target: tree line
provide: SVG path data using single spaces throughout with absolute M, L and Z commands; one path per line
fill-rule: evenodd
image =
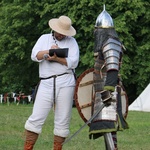
M 115 26 L 117 32 L 126 49 L 124 52 L 123 62 L 121 72 L 123 82 L 129 97 L 129 101 L 133 101 L 143 90 L 150 82 L 150 54 L 149 56 L 150 46 L 149 42 L 150 38 L 150 10 L 149 12 L 150 2 L 143 0 L 116 0 L 112 1 L 104 0 L 70 0 L 72 1 L 64 0 L 30 0 L 26 1 L 18 0 L 1 0 L 0 5 L 0 55 L 0 93 L 15 91 L 22 91 L 26 93 L 38 83 L 38 63 L 32 62 L 30 57 L 32 49 L 36 41 L 39 37 L 42 34 L 51 32 L 47 22 L 52 18 L 56 18 L 62 15 L 67 15 L 72 19 L 73 25 L 77 31 L 77 35 L 75 37 L 79 45 L 80 51 L 80 60 L 78 68 L 75 70 L 78 76 L 84 71 L 92 67 L 94 62 L 93 55 L 94 39 L 93 32 L 96 19 L 103 9 L 103 4 L 106 4 L 106 11 L 112 16 Z

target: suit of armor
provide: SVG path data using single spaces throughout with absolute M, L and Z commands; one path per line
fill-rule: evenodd
M 114 146 L 117 150 L 117 141 L 116 132 L 119 130 L 123 130 L 128 128 L 128 126 L 122 113 L 121 102 L 121 90 L 120 85 L 121 81 L 119 78 L 119 72 L 121 65 L 121 60 L 123 53 L 123 46 L 119 39 L 117 34 L 114 28 L 113 22 L 111 17 L 104 8 L 102 12 L 98 17 L 96 21 L 95 29 L 94 33 L 95 39 L 94 58 L 95 56 L 94 72 L 93 76 L 95 96 L 92 107 L 92 113 L 94 114 L 99 108 L 103 103 L 106 103 L 106 107 L 104 107 L 102 111 L 94 118 L 90 125 L 89 137 L 95 139 L 104 136 L 106 144 L 106 149 L 108 150 L 112 150 L 112 148 L 108 148 L 107 141 L 106 133 L 111 133 L 114 144 Z

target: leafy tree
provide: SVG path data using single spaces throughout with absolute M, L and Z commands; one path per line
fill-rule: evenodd
M 72 1 L 64 0 L 30 0 L 26 1 L 18 0 L 1 0 L 0 5 L 0 28 L 0 54 L 1 52 L 0 61 L 0 83 L 1 85 L 0 92 L 19 90 L 20 91 L 29 92 L 29 88 L 38 82 L 38 64 L 31 61 L 30 57 L 32 48 L 38 38 L 41 34 L 50 32 L 48 25 L 48 20 L 55 17 L 59 17 L 61 15 L 67 15 L 73 20 L 73 25 L 77 31 L 77 35 L 74 37 L 77 39 L 80 49 L 80 62 L 78 67 L 76 70 L 78 76 L 86 69 L 93 67 L 93 47 L 94 42 L 93 35 L 94 27 L 96 19 L 103 9 L 103 4 L 106 3 L 106 9 L 110 14 L 114 20 L 115 28 L 121 40 L 124 44 L 126 48 L 123 59 L 123 63 L 121 72 L 123 81 L 130 99 L 134 100 L 137 95 L 146 87 L 150 80 L 150 58 L 149 53 L 150 47 L 149 42 L 150 36 L 149 31 L 150 13 L 149 11 L 150 3 L 143 0 L 113 0 L 115 1 L 101 0 L 97 1 L 93 0 L 70 0 Z
M 30 56 L 31 50 L 36 38 L 36 36 L 39 36 L 39 31 L 37 27 L 36 26 L 37 24 L 36 19 L 39 19 L 39 15 L 38 17 L 34 12 L 34 9 L 32 9 L 33 4 L 32 1 L 28 2 L 29 3 L 24 2 L 20 3 L 19 1 L 14 1 L 12 4 L 12 1 L 6 3 L 2 1 L 1 4 L 1 12 L 0 14 L 2 19 L 0 20 L 0 24 L 1 28 L 0 31 L 1 35 L 0 46 L 1 51 L 0 64 L 1 74 L 0 72 L 1 79 L 1 83 L 5 89 L 0 89 L 5 92 L 15 90 L 19 91 L 23 90 L 23 91 L 27 92 L 30 86 L 34 83 L 37 78 L 38 71 L 37 68 L 37 64 L 33 64 L 30 59 Z

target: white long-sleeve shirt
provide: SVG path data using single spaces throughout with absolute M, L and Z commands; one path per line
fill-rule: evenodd
M 65 75 L 57 77 L 57 84 L 61 86 L 71 86 L 75 84 L 74 77 L 72 71 L 73 68 L 74 70 L 77 66 L 79 61 L 79 48 L 75 38 L 68 36 L 64 38 L 64 39 L 60 41 L 56 40 L 56 42 L 54 40 L 52 34 L 44 34 L 38 39 L 32 50 L 31 57 L 32 60 L 38 62 L 39 62 L 39 77 L 45 78 L 50 76 L 55 75 L 61 74 L 66 72 L 70 73 Z M 67 63 L 67 67 L 66 65 L 63 65 L 57 62 L 52 62 L 42 59 L 44 60 L 38 60 L 36 56 L 39 51 L 49 50 L 53 44 L 54 45 L 57 43 L 59 47 L 62 48 L 67 48 L 69 49 L 68 53 L 68 57 L 66 59 Z

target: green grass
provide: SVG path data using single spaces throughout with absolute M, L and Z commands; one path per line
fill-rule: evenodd
M 32 111 L 32 104 L 26 105 L 21 104 L 17 106 L 18 105 L 10 104 L 9 106 L 6 104 L 0 104 L 0 150 L 23 150 L 24 140 L 24 125 L 27 118 L 28 118 Z M 146 112 L 139 112 L 129 111 L 127 119 L 130 129 L 120 132 L 118 132 L 118 146 L 119 150 L 150 150 L 150 113 Z M 86 126 L 82 131 L 69 142 L 67 143 L 63 146 L 63 150 L 105 150 L 104 145 L 103 137 L 100 138 L 96 140 L 89 140 L 88 135 L 88 126 Z M 43 128 L 42 134 L 39 137 L 37 142 L 36 143 L 34 150 L 52 150 L 53 142 L 53 111 L 51 111 L 49 115 Z M 84 123 L 80 117 L 76 108 L 73 108 L 72 118 L 70 128 L 70 135 L 74 134 Z

